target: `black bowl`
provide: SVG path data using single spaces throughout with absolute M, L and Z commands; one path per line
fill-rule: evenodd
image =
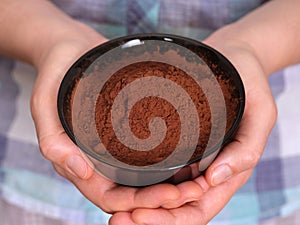
M 165 34 L 140 34 L 114 39 L 96 47 L 85 54 L 73 64 L 66 74 L 60 86 L 58 97 L 58 109 L 60 120 L 66 132 L 75 144 L 79 146 L 86 158 L 99 173 L 119 184 L 134 186 L 143 186 L 161 182 L 171 182 L 176 183 L 197 177 L 209 166 L 225 144 L 229 142 L 238 126 L 243 114 L 245 102 L 245 96 L 243 84 L 238 73 L 231 63 L 222 55 L 212 48 L 200 42 L 183 37 Z

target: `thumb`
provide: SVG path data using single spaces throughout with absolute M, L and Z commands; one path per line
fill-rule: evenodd
M 233 141 L 227 145 L 208 169 L 207 168 L 206 177 L 207 181 L 210 185 L 215 186 L 220 184 L 226 181 L 232 177 L 240 173 L 254 168 L 260 159 L 269 135 L 275 123 L 277 112 L 272 96 L 265 95 L 265 98 L 257 98 L 248 94 L 248 96 L 244 115 Z
M 75 176 L 82 179 L 88 179 L 93 174 L 93 169 L 88 162 L 83 156 L 80 149 L 74 144 L 65 132 L 59 120 L 56 101 L 57 101 L 57 94 L 62 75 L 59 74 L 55 76 L 47 76 L 48 73 L 41 73 L 38 77 L 31 98 L 31 111 L 36 130 L 41 152 L 44 157 L 56 165 Z

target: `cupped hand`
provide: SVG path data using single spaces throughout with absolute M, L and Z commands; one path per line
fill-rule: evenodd
M 198 185 L 204 193 L 197 199 L 182 201 L 172 201 L 156 209 L 142 208 L 137 209 L 130 212 L 123 212 L 115 213 L 109 223 L 113 225 L 117 224 L 162 225 L 180 225 L 184 224 L 189 225 L 203 225 L 208 223 L 228 202 L 234 194 L 249 178 L 254 168 L 258 162 L 262 154 L 269 135 L 276 121 L 277 111 L 269 86 L 267 76 L 264 71 L 263 68 L 251 47 L 241 42 L 234 40 L 223 40 L 221 36 L 213 35 L 204 42 L 218 50 L 230 60 L 236 68 L 241 76 L 245 87 L 246 99 L 245 111 L 238 130 L 234 136 L 232 142 L 225 146 L 223 150 L 207 170 L 204 176 L 196 178 L 193 182 Z M 186 189 L 184 191 L 188 192 L 190 190 Z
M 35 124 L 42 154 L 52 162 L 57 172 L 69 180 L 91 201 L 105 211 L 113 214 L 109 224 L 205 224 L 210 220 L 224 207 L 231 197 L 249 178 L 263 151 L 267 138 L 276 120 L 276 108 L 269 87 L 266 76 L 260 64 L 252 50 L 242 44 L 221 44 L 213 39 L 207 39 L 206 43 L 214 47 L 222 53 L 234 64 L 241 76 L 245 86 L 246 96 L 246 103 L 245 112 L 239 128 L 232 142 L 226 146 L 222 152 L 208 169 L 205 175 L 191 181 L 184 182 L 178 185 L 164 184 L 158 184 L 143 188 L 133 188 L 118 185 L 96 173 L 83 158 L 79 149 L 68 137 L 64 131 L 59 120 L 57 110 L 57 95 L 60 83 L 67 70 L 78 57 L 96 45 L 103 43 L 106 39 L 88 27 L 80 25 L 75 34 L 61 38 L 53 43 L 44 50 L 36 66 L 38 70 L 38 77 L 33 91 L 31 103 L 32 114 Z
M 69 139 L 62 126 L 59 119 L 57 109 L 57 96 L 59 87 L 64 75 L 70 66 L 84 53 L 94 47 L 106 41 L 105 38 L 87 26 L 78 23 L 74 29 L 74 33 L 65 34 L 43 46 L 40 56 L 36 61 L 36 65 L 38 72 L 38 76 L 32 93 L 31 104 L 31 109 L 36 128 L 39 143 L 41 151 L 44 157 L 51 161 L 54 167 L 58 173 L 70 181 L 91 201 L 105 211 L 111 213 L 123 211 L 127 212 L 137 208 L 156 208 L 169 202 L 175 200 L 181 204 L 188 199 L 193 199 L 198 198 L 202 194 L 202 190 L 196 183 L 191 182 L 176 186 L 168 184 L 161 184 L 143 188 L 133 188 L 118 185 L 103 177 L 94 171 L 85 160 L 77 146 Z

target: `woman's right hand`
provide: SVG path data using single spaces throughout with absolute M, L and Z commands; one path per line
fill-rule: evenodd
M 43 156 L 51 162 L 58 173 L 73 183 L 82 193 L 87 198 L 100 208 L 109 213 L 113 213 L 123 211 L 129 212 L 137 208 L 157 208 L 164 204 L 169 203 L 175 200 L 178 202 L 198 198 L 202 195 L 202 191 L 198 184 L 192 182 L 188 182 L 177 186 L 169 184 L 160 184 L 142 188 L 136 188 L 121 186 L 103 177 L 94 171 L 84 159 L 80 150 L 70 139 L 65 132 L 60 122 L 57 109 L 57 95 L 60 84 L 67 70 L 74 62 L 81 55 L 97 45 L 107 41 L 105 38 L 86 25 L 77 22 L 73 22 L 76 26 L 71 36 L 68 34 L 52 42 L 53 44 L 44 47 L 35 65 L 38 71 L 38 76 L 32 93 L 31 106 L 32 115 L 34 120 L 40 147 Z M 182 190 L 190 190 L 187 192 Z

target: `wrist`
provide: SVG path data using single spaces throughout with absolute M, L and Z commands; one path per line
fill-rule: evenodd
M 62 43 L 70 42 L 77 43 L 78 46 L 85 46 L 87 48 L 94 45 L 90 43 L 96 43 L 98 39 L 104 39 L 99 34 L 90 28 L 83 24 L 74 20 L 59 9 L 49 1 L 31 0 L 22 1 L 16 0 L 2 0 L 0 3 L 0 32 L 6 35 L 0 35 L 0 53 L 9 57 L 27 62 L 34 65 L 36 68 L 40 68 L 43 63 L 54 47 Z M 16 17 L 16 11 L 18 15 Z
M 218 46 L 222 49 L 222 45 L 228 45 L 229 42 L 234 46 L 238 45 L 242 46 L 242 49 L 249 51 L 255 56 L 261 65 L 265 74 L 271 74 L 276 71 L 300 62 L 300 49 L 296 46 L 300 46 L 300 33 L 299 26 L 300 18 L 298 14 L 300 3 L 299 1 L 292 0 L 280 1 L 282 0 L 269 1 L 260 7 L 246 15 L 242 18 L 226 27 L 219 30 L 210 37 L 208 39 L 208 43 L 216 44 Z
M 266 75 L 269 75 L 272 71 L 268 65 L 262 60 L 262 56 L 260 54 L 261 50 L 256 48 L 255 44 L 254 44 L 246 37 L 245 37 L 243 33 L 237 25 L 233 23 L 222 28 L 211 34 L 208 38 L 204 40 L 204 43 L 216 49 L 226 57 L 234 64 L 240 64 L 240 60 L 244 58 L 251 58 L 251 61 L 258 65 Z

